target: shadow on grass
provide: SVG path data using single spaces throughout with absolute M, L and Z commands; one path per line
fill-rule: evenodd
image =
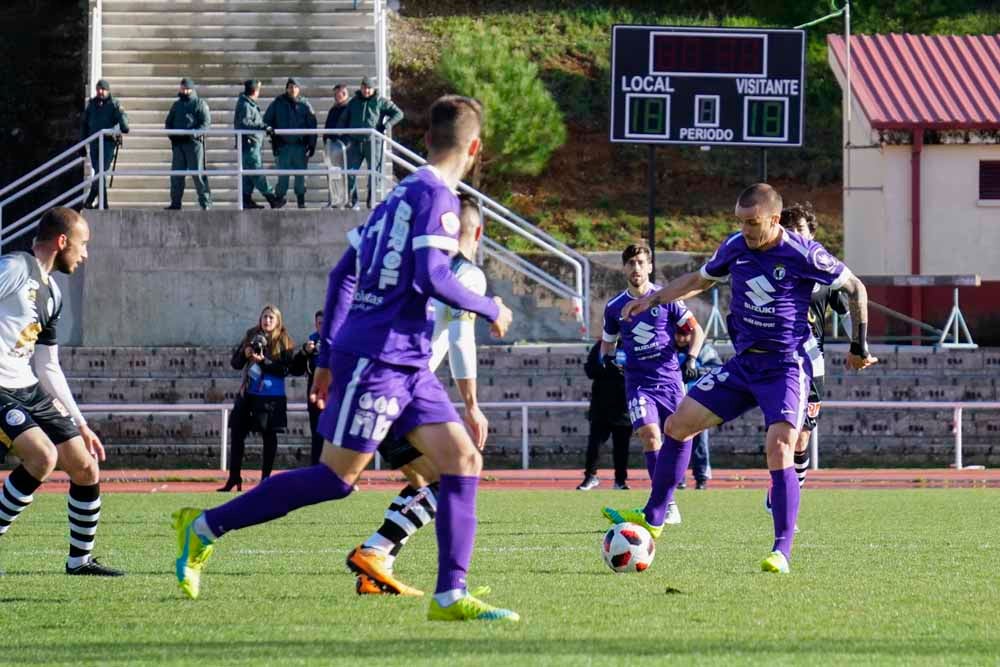
M 460 638 L 438 638 L 387 640 L 376 637 L 353 640 L 318 639 L 314 641 L 200 641 L 194 636 L 182 641 L 160 642 L 80 642 L 46 646 L 42 652 L 37 645 L 5 646 L 4 657 L 19 664 L 72 663 L 84 656 L 100 659 L 101 664 L 132 664 L 158 661 L 168 656 L 181 656 L 191 664 L 229 664 L 244 658 L 257 664 L 270 661 L 330 660 L 337 657 L 382 660 L 387 656 L 415 655 L 438 656 L 520 657 L 525 660 L 550 656 L 585 656 L 589 659 L 652 656 L 731 657 L 735 655 L 747 656 L 802 657 L 823 660 L 823 656 L 855 656 L 869 660 L 881 657 L 913 657 L 986 658 L 995 659 L 995 644 L 985 640 L 954 643 L 940 638 L 921 641 L 855 640 L 840 638 L 798 640 L 793 644 L 778 644 L 767 641 L 728 641 L 673 638 L 667 646 L 659 642 L 636 642 L 634 638 L 608 639 L 557 638 L 545 640 L 495 634 L 488 639 Z M 509 631 L 509 635 L 520 635 L 519 626 L 495 626 Z M 443 626 L 428 624 L 428 632 Z

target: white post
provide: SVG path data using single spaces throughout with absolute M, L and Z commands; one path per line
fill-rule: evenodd
M 522 469 L 528 470 L 529 466 L 529 444 L 528 421 L 528 406 L 521 406 L 521 425 L 522 447 Z
M 227 471 L 228 428 L 229 415 L 230 411 L 227 407 L 221 410 L 222 415 L 220 433 L 221 433 L 220 470 Z
M 104 134 L 102 130 L 99 136 L 98 142 L 99 160 L 100 170 L 98 179 L 99 195 L 99 208 L 103 210 L 106 206 L 105 197 L 105 171 L 104 164 L 105 160 L 104 139 Z
M 238 210 L 243 210 L 244 193 L 243 190 L 243 173 L 242 144 L 242 135 L 237 132 L 236 137 L 236 141 L 237 147 L 236 151 L 237 155 L 237 182 L 238 204 Z M 253 191 L 251 187 L 250 193 L 246 193 L 251 196 Z
M 954 410 L 954 423 L 955 445 L 955 469 L 960 471 L 963 467 L 962 436 L 962 425 L 963 407 L 956 407 Z

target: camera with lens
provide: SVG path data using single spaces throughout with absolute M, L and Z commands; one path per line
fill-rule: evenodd
M 259 355 L 263 355 L 268 342 L 267 337 L 262 333 L 256 333 L 250 341 L 250 346 L 253 353 Z

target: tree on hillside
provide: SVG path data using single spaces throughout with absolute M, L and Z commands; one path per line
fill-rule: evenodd
M 483 131 L 484 148 L 483 163 L 490 173 L 536 175 L 544 170 L 553 152 L 565 143 L 567 134 L 562 115 L 556 103 L 539 78 L 537 66 L 528 60 L 524 53 L 514 48 L 508 38 L 498 31 L 478 25 L 476 29 L 460 32 L 442 56 L 439 67 L 441 75 L 452 85 L 457 93 L 474 97 L 482 102 L 486 121 Z

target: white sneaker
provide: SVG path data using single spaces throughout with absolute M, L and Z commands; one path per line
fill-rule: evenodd
M 664 520 L 664 524 L 676 525 L 682 523 L 681 515 L 678 506 L 676 502 L 671 502 L 668 506 L 666 515 Z

